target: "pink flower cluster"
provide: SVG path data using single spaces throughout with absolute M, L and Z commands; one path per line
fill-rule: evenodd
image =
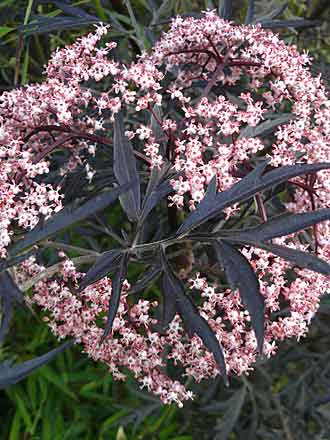
M 162 106 L 167 117 L 162 120 L 158 120 L 168 141 L 173 144 L 173 158 L 176 170 L 183 172 L 184 179 L 173 184 L 176 194 L 171 198 L 179 208 L 188 205 L 192 209 L 202 199 L 207 185 L 213 176 L 218 175 L 219 190 L 228 189 L 236 180 L 234 171 L 238 163 L 249 159 L 271 147 L 271 152 L 266 154 L 274 166 L 297 163 L 297 161 L 321 161 L 329 158 L 329 101 L 320 77 L 314 78 L 306 66 L 310 63 L 309 56 L 298 52 L 295 46 L 288 46 L 276 35 L 257 26 L 238 26 L 221 19 L 212 11 L 207 11 L 201 19 L 179 17 L 173 20 L 170 29 L 155 45 L 150 53 L 144 53 L 139 60 L 124 72 L 123 79 L 129 84 L 122 93 L 129 87 L 135 90 L 134 100 L 129 101 L 133 112 L 145 109 L 152 113 L 155 106 Z M 295 119 L 279 127 L 272 142 L 257 137 L 248 138 L 244 129 L 267 121 L 271 121 L 284 112 L 291 112 Z M 149 129 L 149 135 L 143 138 L 145 152 L 149 155 L 150 143 L 154 152 L 159 148 Z M 230 86 L 242 90 L 238 96 L 231 93 Z M 212 97 L 210 89 L 217 89 Z M 156 157 L 154 166 L 161 161 Z M 327 180 L 324 172 L 323 185 Z
M 116 44 L 111 42 L 102 49 L 95 47 L 107 30 L 106 26 L 98 26 L 96 32 L 82 38 L 71 47 L 55 52 L 45 70 L 47 77 L 43 83 L 31 85 L 3 93 L 0 97 L 0 192 L 0 257 L 6 257 L 6 247 L 10 244 L 13 227 L 16 225 L 24 229 L 31 229 L 37 224 L 41 216 L 48 218 L 55 212 L 62 208 L 60 188 L 53 188 L 51 184 L 38 183 L 35 177 L 45 175 L 49 172 L 50 159 L 46 156 L 59 147 L 65 147 L 70 153 L 70 159 L 66 169 L 71 169 L 81 162 L 80 153 L 83 148 L 91 151 L 93 144 L 88 137 L 102 127 L 102 119 L 86 116 L 86 110 L 95 111 L 99 114 L 105 107 L 112 111 L 118 106 L 117 98 L 111 100 L 104 96 L 94 96 L 92 91 L 84 87 L 82 83 L 90 78 L 98 81 L 117 73 L 117 64 L 107 58 L 109 52 Z
M 168 360 L 182 369 L 184 376 L 191 377 L 197 382 L 217 376 L 219 372 L 212 354 L 208 352 L 199 337 L 188 338 L 178 314 L 162 335 L 155 330 L 155 312 L 157 301 L 138 299 L 130 294 L 130 286 L 128 282 L 124 284 L 118 313 L 113 325 L 113 334 L 100 345 L 100 340 L 103 333 L 102 320 L 105 326 L 109 299 L 111 295 L 111 280 L 107 277 L 85 289 L 79 296 L 72 293 L 72 285 L 76 287 L 83 275 L 77 271 L 72 261 L 65 258 L 55 278 L 44 278 L 37 282 L 33 289 L 33 294 L 29 302 L 39 305 L 46 313 L 44 320 L 59 338 L 72 337 L 93 360 L 105 363 L 115 380 L 124 380 L 126 376 L 125 369 L 131 371 L 142 387 L 155 394 L 166 404 L 174 402 L 181 406 L 185 400 L 193 398 L 193 393 L 177 380 L 173 380 L 165 373 Z M 304 272 L 289 288 L 283 275 L 284 263 L 279 259 L 273 262 L 271 276 L 269 272 L 269 253 L 257 252 L 259 258 L 254 265 L 259 274 L 267 279 L 261 282 L 261 291 L 265 296 L 268 313 L 279 310 L 281 299 L 277 289 L 290 305 L 291 312 L 290 316 L 266 321 L 266 334 L 264 346 L 264 355 L 269 357 L 275 353 L 278 342 L 287 338 L 304 336 L 307 330 L 307 326 L 317 309 L 319 298 L 325 288 L 330 288 L 329 279 L 326 283 L 316 275 Z M 224 348 L 228 373 L 232 375 L 240 375 L 252 369 L 251 365 L 257 358 L 255 335 L 250 325 L 248 312 L 243 307 L 238 293 L 212 284 L 198 273 L 190 281 L 190 288 L 199 293 L 203 299 L 203 305 L 199 307 L 200 314 L 206 319 Z M 19 267 L 18 279 L 21 283 L 37 275 L 42 275 L 45 268 L 36 263 L 33 256 Z M 313 283 L 313 291 L 309 288 Z
M 48 172 L 48 163 L 42 155 L 45 147 L 50 153 L 53 141 L 50 128 L 40 132 L 38 127 L 56 126 L 72 156 L 72 166 L 79 161 L 79 153 L 83 147 L 93 153 L 93 136 L 120 108 L 139 123 L 128 122 L 127 133 L 137 151 L 143 151 L 150 161 L 151 167 L 160 167 L 165 160 L 171 160 L 180 177 L 172 181 L 174 192 L 169 201 L 179 208 L 193 210 L 203 197 L 208 183 L 215 174 L 220 192 L 238 181 L 237 166 L 257 156 L 268 156 L 273 166 L 298 163 L 330 161 L 330 102 L 320 78 L 313 77 L 307 67 L 310 61 L 306 54 L 299 54 L 295 46 L 287 46 L 276 35 L 257 26 L 238 26 L 221 19 L 213 11 L 206 11 L 201 19 L 177 17 L 149 54 L 144 52 L 134 64 L 124 66 L 107 59 L 113 42 L 100 49 L 95 46 L 108 29 L 102 26 L 70 47 L 56 51 L 46 69 L 47 78 L 44 83 L 5 93 L 0 98 L 0 197 L 2 208 L 0 215 L 0 248 L 3 256 L 9 243 L 12 223 L 27 229 L 33 227 L 41 215 L 49 216 L 62 206 L 58 189 L 34 182 L 36 176 Z M 65 259 L 56 278 L 44 278 L 35 285 L 31 300 L 47 312 L 46 320 L 58 338 L 73 337 L 91 358 L 105 363 L 115 379 L 124 380 L 123 368 L 130 370 L 141 384 L 166 403 L 175 402 L 180 405 L 193 395 L 182 383 L 167 376 L 165 369 L 168 360 L 182 368 L 183 374 L 199 381 L 219 374 L 212 354 L 207 351 L 199 337 L 188 338 L 178 315 L 163 335 L 154 330 L 156 302 L 132 297 L 128 281 L 124 286 L 119 311 L 114 323 L 112 336 L 99 345 L 103 330 L 98 321 L 105 318 L 111 291 L 111 279 L 105 278 L 76 295 L 72 293 L 71 285 L 77 285 L 82 276 L 69 259 Z M 264 354 L 270 356 L 275 353 L 278 343 L 286 338 L 304 336 L 319 304 L 320 297 L 330 290 L 330 279 L 305 269 L 295 269 L 296 278 L 290 280 L 287 275 L 292 266 L 280 258 L 261 250 L 247 248 L 242 250 L 258 274 L 266 305 L 266 320 Z M 239 375 L 250 370 L 257 357 L 257 347 L 248 312 L 244 309 L 238 294 L 196 273 L 188 282 L 204 301 L 199 309 L 222 344 L 229 374 Z M 296 191 L 287 208 L 294 211 L 304 211 L 329 206 L 330 172 L 323 173 L 294 180 Z M 324 222 L 300 240 L 300 234 L 273 241 L 302 250 L 317 248 L 318 256 L 330 261 L 330 222 Z M 292 114 L 294 118 L 278 127 L 270 136 L 249 137 L 248 130 L 275 119 L 284 112 Z M 30 258 L 18 268 L 20 283 L 46 270 Z M 109 91 L 98 94 L 83 86 L 88 79 L 98 81 L 111 78 Z M 284 302 L 290 307 L 289 316 L 276 316 Z M 86 116 L 86 108 L 94 110 L 94 117 Z M 237 97 L 233 87 L 241 89 Z M 155 134 L 155 123 L 161 134 Z

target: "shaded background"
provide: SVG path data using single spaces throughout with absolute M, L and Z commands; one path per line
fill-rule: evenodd
M 21 383 L 5 391 L 0 391 L 0 439 L 19 440 L 106 440 L 154 439 L 189 440 L 257 439 L 292 440 L 301 439 L 330 440 L 330 300 L 325 296 L 307 338 L 282 344 L 277 356 L 267 361 L 260 360 L 249 376 L 231 379 L 231 389 L 225 389 L 220 379 L 193 387 L 197 398 L 180 409 L 175 406 L 164 406 L 156 399 L 140 390 L 133 378 L 124 383 L 113 382 L 104 365 L 96 364 L 81 353 L 78 347 L 68 350 L 49 365 L 42 368 Z M 149 49 L 162 30 L 167 28 L 168 19 L 177 14 L 198 14 L 201 10 L 218 8 L 220 12 L 231 13 L 235 22 L 244 22 L 249 4 L 256 17 L 277 21 L 274 27 L 288 43 L 297 44 L 301 50 L 306 49 L 314 56 L 313 70 L 317 76 L 321 71 L 328 87 L 330 79 L 330 0 L 291 0 L 286 5 L 280 0 L 249 2 L 245 0 L 222 1 L 156 0 L 103 0 L 67 2 L 63 1 L 30 1 L 0 0 L 0 91 L 9 90 L 14 87 L 41 80 L 43 67 L 53 49 L 74 41 L 79 36 L 91 30 L 93 22 L 102 21 L 112 24 L 110 38 L 118 42 L 117 58 L 129 62 L 144 48 Z M 38 355 L 57 345 L 57 341 L 41 320 L 23 310 L 17 310 L 16 318 L 4 346 L 0 348 L 0 360 L 10 357 L 22 361 Z M 97 240 L 89 244 L 97 250 Z M 79 246 L 78 234 L 73 244 Z M 116 222 L 115 212 L 112 220 Z

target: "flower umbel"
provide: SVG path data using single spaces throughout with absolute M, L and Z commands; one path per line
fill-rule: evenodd
M 240 375 L 251 371 L 260 351 L 267 357 L 272 356 L 283 339 L 304 337 L 319 305 L 320 297 L 330 290 L 330 281 L 327 263 L 330 259 L 329 191 L 330 187 L 329 166 L 316 165 L 330 158 L 330 102 L 321 79 L 313 77 L 309 69 L 309 58 L 259 26 L 238 26 L 220 18 L 211 10 L 198 19 L 177 17 L 151 50 L 127 66 L 108 58 L 115 42 L 97 47 L 109 29 L 103 25 L 71 46 L 56 51 L 45 69 L 45 81 L 0 95 L 0 196 L 2 207 L 0 218 L 0 257 L 15 256 L 13 250 L 33 234 L 29 246 L 63 249 L 55 266 L 46 267 L 34 256 L 20 263 L 13 271 L 20 286 L 33 289 L 27 301 L 43 309 L 44 320 L 59 339 L 71 337 L 92 360 L 104 362 L 115 379 L 124 380 L 128 369 L 142 386 L 166 403 L 175 402 L 180 406 L 194 395 L 181 381 L 186 375 L 198 382 L 219 375 Z M 47 228 L 54 234 L 58 232 L 56 220 L 66 218 L 65 228 L 92 215 L 96 218 L 95 228 L 117 241 L 117 247 L 101 254 L 66 243 L 48 241 Z M 126 189 L 118 195 L 124 212 L 133 211 L 136 216 L 122 235 L 110 228 L 98 214 L 108 206 L 104 201 L 115 179 Z M 214 242 L 231 250 L 248 269 L 243 273 L 247 286 L 255 286 L 255 296 L 244 290 L 245 286 L 230 268 L 236 264 L 235 257 L 219 258 L 221 265 L 212 255 Z M 164 230 L 155 228 L 150 213 L 163 198 L 166 202 Z M 129 258 L 142 265 L 145 278 L 134 284 L 127 268 Z M 84 181 L 73 204 L 71 198 L 71 179 L 81 171 Z M 154 292 L 145 290 L 162 273 L 162 305 Z M 123 133 L 110 132 L 121 116 L 126 118 Z M 315 164 L 315 171 L 302 173 L 297 165 Z M 170 378 L 166 366 L 173 363 L 180 374 Z M 86 277 L 77 267 L 95 262 Z M 194 247 L 196 240 L 212 249 L 206 252 Z M 221 195 L 231 197 L 230 202 L 221 204 Z M 282 226 L 280 214 L 286 214 L 287 224 Z M 140 187 L 147 190 L 140 204 Z M 68 257 L 71 251 L 81 253 L 81 257 Z M 17 230 L 25 236 L 20 242 L 15 234 Z M 255 187 L 246 197 L 235 197 Z M 159 215 L 163 216 L 163 205 L 159 203 Z M 99 206 L 91 212 L 92 200 Z M 282 172 L 290 177 L 276 179 Z M 198 221 L 189 223 L 194 213 Z M 306 217 L 294 216 L 304 211 Z M 61 216 L 67 207 L 68 217 Z M 290 310 L 282 314 L 284 305 Z M 184 293 L 184 284 L 191 287 Z

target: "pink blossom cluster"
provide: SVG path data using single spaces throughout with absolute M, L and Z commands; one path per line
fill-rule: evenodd
M 288 46 L 275 34 L 258 26 L 235 25 L 218 17 L 214 11 L 206 11 L 201 19 L 176 17 L 173 21 L 170 28 L 155 45 L 150 53 L 145 53 L 124 72 L 120 90 L 124 94 L 128 88 L 135 90 L 134 100 L 123 100 L 132 107 L 132 112 L 146 110 L 152 113 L 155 106 L 162 106 L 165 114 L 164 119 L 157 118 L 168 141 L 173 144 L 173 158 L 176 170 L 183 172 L 184 179 L 173 184 L 176 194 L 171 198 L 179 208 L 188 205 L 192 209 L 203 197 L 207 184 L 215 174 L 218 178 L 219 190 L 225 190 L 237 181 L 234 171 L 238 164 L 253 157 L 271 147 L 271 152 L 265 155 L 271 159 L 272 165 L 276 166 L 306 161 L 321 161 L 329 158 L 329 109 L 330 103 L 320 77 L 314 78 L 307 67 L 310 62 L 308 55 L 299 53 L 294 45 Z M 278 128 L 272 141 L 255 137 L 249 138 L 244 129 L 273 119 L 284 112 L 291 112 L 294 119 Z M 139 135 L 141 128 L 145 134 L 143 138 L 145 152 L 150 155 L 150 149 L 156 154 L 160 147 L 153 138 L 151 128 L 143 126 L 132 131 L 131 136 Z M 234 86 L 243 90 L 238 96 L 233 96 L 229 89 Z M 154 165 L 162 161 L 155 155 Z M 211 96 L 211 89 L 217 87 L 216 92 Z
M 69 162 L 63 170 L 63 174 L 82 162 L 80 151 L 86 149 L 93 154 L 95 149 L 90 135 L 103 128 L 103 121 L 99 116 L 105 107 L 111 112 L 118 108 L 118 98 L 110 99 L 107 94 L 94 94 L 92 90 L 84 87 L 84 83 L 89 79 L 98 81 L 117 73 L 117 64 L 108 58 L 109 51 L 114 47 L 116 43 L 109 43 L 102 49 L 97 48 L 97 43 L 107 31 L 107 26 L 98 26 L 95 32 L 81 38 L 72 46 L 55 52 L 45 70 L 47 77 L 43 83 L 30 85 L 0 94 L 0 97 L 0 257 L 6 257 L 6 248 L 10 243 L 14 225 L 19 226 L 24 230 L 33 228 L 38 222 L 41 216 L 47 218 L 62 208 L 60 188 L 49 184 L 39 183 L 36 178 L 49 173 L 50 159 L 48 155 L 58 148 L 66 148 L 70 153 Z M 96 110 L 98 117 L 94 118 L 87 116 L 87 109 L 91 112 Z M 94 171 L 87 169 L 87 176 Z
M 36 183 L 35 177 L 48 172 L 49 162 L 42 154 L 45 148 L 51 152 L 53 141 L 50 130 L 39 131 L 39 127 L 56 126 L 64 145 L 72 156 L 72 167 L 78 162 L 81 148 L 94 153 L 93 135 L 121 109 L 130 116 L 126 133 L 137 151 L 143 151 L 150 161 L 151 167 L 160 167 L 165 160 L 171 160 L 180 177 L 171 181 L 174 192 L 169 201 L 180 209 L 193 210 L 203 197 L 209 181 L 216 174 L 220 192 L 239 180 L 237 167 L 259 156 L 269 157 L 273 167 L 295 163 L 330 161 L 330 102 L 320 77 L 314 78 L 308 69 L 309 57 L 298 52 L 295 46 L 288 46 L 276 35 L 257 26 L 238 26 L 221 19 L 213 11 L 206 11 L 201 19 L 177 17 L 149 53 L 144 53 L 131 65 L 122 65 L 107 58 L 113 42 L 98 50 L 97 44 L 108 28 L 100 25 L 95 32 L 54 54 L 45 70 L 47 77 L 46 82 L 2 94 L 0 98 L 0 158 L 1 180 L 0 247 L 3 256 L 10 241 L 11 225 L 17 223 L 24 229 L 33 227 L 41 215 L 48 217 L 62 206 L 59 188 Z M 155 330 L 157 301 L 133 298 L 128 281 L 124 286 L 119 311 L 113 325 L 113 334 L 99 344 L 103 331 L 99 318 L 105 319 L 111 291 L 111 279 L 105 278 L 76 295 L 72 291 L 82 277 L 69 259 L 65 259 L 56 277 L 44 278 L 34 286 L 31 301 L 46 311 L 46 320 L 58 338 L 73 337 L 93 360 L 105 362 L 115 379 L 124 380 L 126 368 L 131 371 L 140 383 L 166 403 L 175 402 L 180 405 L 193 395 L 182 383 L 169 377 L 165 369 L 168 360 L 182 368 L 183 375 L 199 381 L 219 374 L 212 354 L 208 352 L 199 337 L 188 338 L 178 314 L 163 334 Z M 289 263 L 262 250 L 247 248 L 242 250 L 258 274 L 266 305 L 266 318 L 264 354 L 270 356 L 275 353 L 278 343 L 286 338 L 304 336 L 319 305 L 320 297 L 330 290 L 330 279 L 305 269 L 296 269 L 293 281 L 286 275 L 293 269 Z M 239 294 L 196 273 L 189 281 L 193 294 L 203 301 L 199 309 L 223 346 L 228 373 L 238 375 L 248 372 L 257 358 L 257 346 L 249 315 L 241 303 Z M 322 171 L 318 176 L 308 176 L 294 180 L 295 193 L 287 208 L 293 211 L 303 211 L 329 206 L 330 174 Z M 324 222 L 300 240 L 300 234 L 273 241 L 302 250 L 316 249 L 321 258 L 330 261 L 330 222 Z M 247 131 L 284 113 L 292 113 L 294 118 L 281 125 L 269 136 L 249 137 Z M 30 258 L 18 268 L 21 282 L 46 270 Z M 97 93 L 83 85 L 90 79 L 97 82 L 111 78 L 111 87 L 105 92 Z M 291 312 L 287 316 L 279 314 L 285 302 Z M 233 86 L 242 89 L 238 96 L 230 92 Z M 95 111 L 92 117 L 86 115 L 86 109 Z M 160 130 L 160 137 L 154 130 L 155 123 Z
M 330 100 L 320 77 L 314 77 L 307 66 L 312 62 L 306 53 L 300 54 L 294 45 L 287 45 L 275 34 L 258 26 L 239 26 L 221 19 L 212 11 L 207 11 L 201 19 L 177 17 L 150 53 L 144 53 L 135 64 L 131 66 L 125 76 L 136 89 L 136 99 L 131 104 L 134 111 L 146 110 L 152 113 L 162 127 L 168 144 L 173 146 L 171 159 L 181 176 L 171 182 L 175 193 L 169 200 L 180 208 L 194 209 L 203 197 L 208 183 L 216 174 L 219 191 L 223 191 L 239 180 L 237 173 L 238 165 L 247 163 L 258 155 L 269 158 L 272 166 L 330 161 Z M 284 261 L 263 251 L 251 249 L 244 251 L 264 281 L 262 288 L 269 314 L 280 310 L 283 301 L 289 301 L 291 313 L 289 317 L 268 321 L 266 339 L 271 344 L 286 337 L 300 337 L 306 334 L 308 324 L 317 310 L 320 296 L 329 291 L 329 279 L 306 270 L 296 270 L 296 281 L 289 281 L 285 274 L 289 267 Z M 298 212 L 329 206 L 330 173 L 324 171 L 317 176 L 308 176 L 294 180 L 295 194 L 287 209 Z M 299 234 L 277 242 L 299 249 L 311 251 L 315 247 L 318 255 L 326 261 L 330 260 L 329 222 L 325 222 L 314 228 L 312 240 L 308 235 L 309 245 L 303 245 Z M 252 128 L 272 121 L 283 114 L 290 115 L 290 120 L 278 126 L 272 135 L 249 137 Z M 243 341 L 237 361 L 248 366 L 252 361 L 250 357 L 245 360 L 244 351 L 246 346 Z M 153 113 L 156 106 L 161 106 L 164 116 L 163 121 Z M 233 86 L 242 90 L 238 95 L 230 91 Z M 240 374 L 246 368 L 236 371 L 234 366 L 229 368 Z M 147 141 L 145 148 L 147 155 L 149 146 Z M 226 361 L 232 365 L 227 353 Z M 236 334 L 235 341 L 241 340 Z
M 181 406 L 185 400 L 193 398 L 193 393 L 178 380 L 174 380 L 165 373 L 168 360 L 182 369 L 182 377 L 192 377 L 197 383 L 205 379 L 217 376 L 219 372 L 212 354 L 208 352 L 198 336 L 187 338 L 180 316 L 176 316 L 163 334 L 156 331 L 155 311 L 158 305 L 157 301 L 139 299 L 130 294 L 130 284 L 126 281 L 123 287 L 119 309 L 113 325 L 112 335 L 101 344 L 100 340 L 103 333 L 102 320 L 105 326 L 109 299 L 111 295 L 111 279 L 105 278 L 85 289 L 79 296 L 73 293 L 73 286 L 77 288 L 83 275 L 77 271 L 72 261 L 65 257 L 55 278 L 43 278 L 33 287 L 33 294 L 28 302 L 39 305 L 45 312 L 44 320 L 58 338 L 73 337 L 77 344 L 82 345 L 84 352 L 95 361 L 100 361 L 106 364 L 115 380 L 125 380 L 127 370 L 131 371 L 142 387 L 156 395 L 166 404 L 173 402 Z M 260 291 L 265 295 L 267 314 L 280 310 L 280 302 L 284 298 L 288 302 L 291 312 L 289 316 L 271 320 L 267 319 L 264 346 L 264 355 L 269 357 L 276 352 L 278 342 L 287 338 L 304 336 L 310 321 L 318 307 L 319 299 L 325 288 L 330 289 L 330 282 L 310 273 L 303 273 L 288 287 L 283 272 L 285 264 L 278 257 L 272 262 L 271 275 L 269 271 L 269 254 L 259 250 L 254 257 L 254 267 L 262 278 Z M 239 294 L 211 283 L 204 277 L 198 273 L 189 281 L 190 287 L 202 297 L 203 303 L 199 308 L 199 312 L 208 322 L 224 349 L 228 375 L 238 375 L 248 373 L 257 357 L 257 350 L 255 336 L 251 327 L 248 313 L 242 305 Z M 45 268 L 37 264 L 33 256 L 19 267 L 18 279 L 21 283 L 37 275 L 42 275 Z M 247 257 L 251 257 L 252 250 L 244 252 Z M 309 288 L 313 283 L 313 291 Z
M 111 294 L 111 282 L 110 278 L 104 278 L 100 281 L 87 288 L 78 296 L 72 293 L 72 283 L 76 288 L 83 275 L 77 271 L 72 261 L 65 258 L 55 278 L 45 278 L 38 282 L 33 289 L 33 296 L 29 301 L 38 305 L 48 313 L 44 319 L 58 338 L 73 337 L 77 343 L 82 345 L 83 351 L 96 361 L 102 361 L 107 365 L 112 376 L 117 380 L 124 380 L 126 375 L 123 370 L 128 369 L 141 384 L 156 395 L 165 403 L 175 402 L 181 406 L 183 401 L 192 397 L 192 393 L 186 389 L 180 382 L 169 378 L 164 372 L 166 365 L 166 360 L 164 352 L 166 346 L 179 340 L 183 332 L 178 320 L 172 322 L 166 335 L 161 336 L 158 332 L 151 330 L 155 323 L 153 314 L 158 302 L 139 299 L 133 305 L 129 293 L 130 284 L 126 281 L 123 286 L 120 305 L 113 326 L 113 334 L 103 344 L 99 344 L 103 333 L 103 328 L 95 322 L 99 319 L 106 323 L 109 298 Z M 30 257 L 20 267 L 17 275 L 20 282 L 42 273 L 45 268 L 37 264 L 34 257 Z M 210 359 L 208 368 L 215 373 L 217 369 L 211 355 L 207 355 Z

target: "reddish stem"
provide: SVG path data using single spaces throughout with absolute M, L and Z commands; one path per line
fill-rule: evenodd
M 314 193 L 312 194 L 317 195 L 314 188 L 312 188 L 308 185 L 305 184 L 301 182 L 298 182 L 289 180 L 288 183 L 292 184 L 301 188 L 302 189 L 303 189 L 309 193 Z
M 263 202 L 262 197 L 260 193 L 255 194 L 255 198 L 262 223 L 266 223 L 267 221 L 267 213 Z
M 212 40 L 208 35 L 207 37 L 206 37 L 210 44 L 216 55 L 216 58 L 219 63 L 221 63 L 223 59 L 223 58 L 219 52 L 218 51 Z
M 316 207 L 315 200 L 315 196 L 317 196 L 314 186 L 316 182 L 316 175 L 311 175 L 310 178 L 310 182 L 308 182 L 308 175 L 306 178 L 306 184 L 305 184 L 301 182 L 289 181 L 289 183 L 293 184 L 299 187 L 307 192 L 309 196 L 311 203 L 312 210 L 315 211 Z M 314 224 L 313 227 L 313 231 L 315 243 L 315 253 L 318 254 L 319 243 L 318 238 L 318 229 L 316 224 Z
M 316 206 L 314 196 L 314 186 L 316 182 L 317 179 L 315 174 L 314 174 L 310 176 L 310 184 L 311 190 L 309 193 L 312 209 L 314 211 L 316 210 Z M 313 225 L 313 229 L 315 244 L 315 253 L 318 254 L 319 243 L 318 238 L 318 231 L 317 224 L 315 224 Z M 308 182 L 308 175 L 306 179 Z
M 69 135 L 63 137 L 57 140 L 52 144 L 47 147 L 39 153 L 33 158 L 32 163 L 35 164 L 42 160 L 45 157 L 57 148 L 66 142 L 74 138 L 74 136 L 69 134 Z
M 227 66 L 232 67 L 230 66 L 247 67 L 251 67 L 249 66 L 256 67 L 260 67 L 263 65 L 260 63 L 247 60 L 233 59 L 235 60 L 230 60 Z
M 211 51 L 207 49 L 199 49 L 195 48 L 197 49 L 184 49 L 177 51 L 170 52 L 164 55 L 166 57 L 174 55 L 178 55 L 186 53 L 190 53 L 195 54 L 202 53 L 207 54 L 212 57 L 216 59 L 217 59 L 216 55 Z
M 154 111 L 151 106 L 148 106 L 148 109 L 150 113 L 151 113 L 155 120 L 158 124 L 162 130 L 166 135 L 169 139 L 170 137 L 170 133 L 168 133 L 164 130 L 162 125 L 163 125 L 162 121 L 159 118 Z
M 210 80 L 204 90 L 202 94 L 201 98 L 207 97 L 210 92 L 215 84 L 216 84 L 219 75 L 222 70 L 223 72 L 224 65 L 222 62 L 220 65 L 219 63 L 213 74 Z
M 35 164 L 37 163 L 54 150 L 61 145 L 70 140 L 73 139 L 73 135 L 66 135 L 56 141 L 39 153 L 33 158 L 32 163 Z M 16 183 L 19 183 L 23 178 L 26 174 L 26 172 L 22 172 L 17 175 L 16 175 L 15 179 Z
M 25 137 L 24 141 L 26 142 L 34 135 L 43 131 L 51 133 L 51 131 L 59 131 L 64 133 L 68 133 L 70 134 L 69 138 L 74 139 L 82 139 L 89 140 L 93 142 L 100 143 L 106 145 L 113 145 L 109 138 L 89 133 L 77 131 L 73 130 L 69 127 L 61 125 L 45 125 L 36 128 L 30 133 Z M 135 150 L 134 149 L 134 153 L 136 157 L 144 161 L 150 165 L 151 163 L 150 159 L 143 154 Z M 46 149 L 46 155 L 49 154 L 48 148 L 52 147 L 51 146 Z M 53 148 L 49 151 L 51 151 L 55 148 Z

